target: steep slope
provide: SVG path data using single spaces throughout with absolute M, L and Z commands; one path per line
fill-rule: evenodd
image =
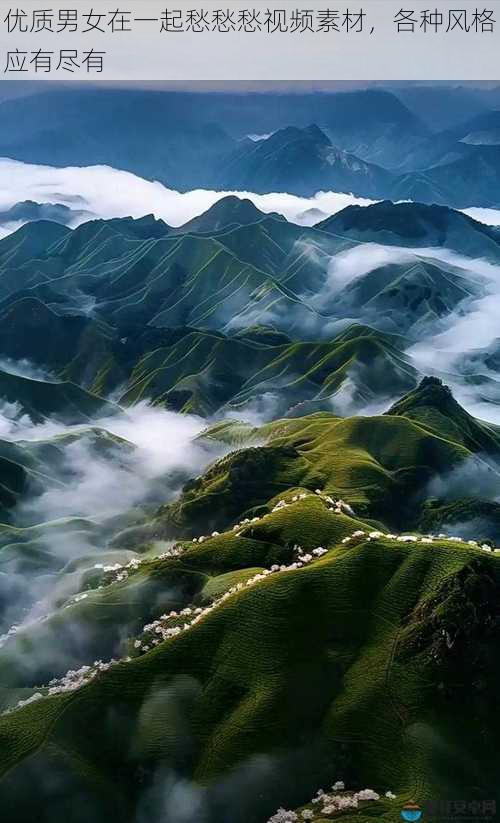
M 84 316 L 69 316 L 61 315 L 50 309 L 41 301 L 30 296 L 15 301 L 1 313 L 0 334 L 0 348 L 4 355 L 14 360 L 26 360 L 47 368 L 51 373 L 59 375 L 68 363 L 75 363 L 73 375 L 68 375 L 69 379 L 75 378 L 78 383 L 89 386 L 106 361 L 111 341 L 114 336 L 113 331 L 104 324 Z
M 118 412 L 117 406 L 69 382 L 58 382 L 47 380 L 37 380 L 0 370 L 0 399 L 13 405 L 10 417 L 13 421 L 27 415 L 34 424 L 50 419 L 70 425 L 88 423 L 98 415 L 108 416 Z
M 495 456 L 500 455 L 500 427 L 479 421 L 466 412 L 454 398 L 449 388 L 436 378 L 428 377 L 423 379 L 418 387 L 391 407 L 385 414 L 403 416 L 438 431 L 474 452 Z
M 457 266 L 449 250 L 498 262 L 498 233 L 450 209 L 410 204 L 381 203 L 367 208 L 351 207 L 313 229 L 301 228 L 273 215 L 264 215 L 247 202 L 226 197 L 198 219 L 198 225 L 174 234 L 160 221 L 126 219 L 88 222 L 72 232 L 56 226 L 63 234 L 54 241 L 52 224 L 34 223 L 0 242 L 0 348 L 11 359 L 29 359 L 61 379 L 70 381 L 100 395 L 119 389 L 126 403 L 149 397 L 174 408 L 212 414 L 227 406 L 241 408 L 269 393 L 281 396 L 275 411 L 278 416 L 330 408 L 347 415 L 374 404 L 376 410 L 414 385 L 414 374 L 400 354 L 365 339 L 360 350 L 337 348 L 339 330 L 356 321 L 418 342 L 450 315 L 488 292 L 486 279 Z M 35 247 L 35 258 L 10 260 L 11 252 L 27 244 Z M 267 338 L 250 341 L 245 329 L 266 329 Z M 269 335 L 281 335 L 291 344 L 273 350 Z M 424 249 L 443 248 L 442 260 Z
M 71 232 L 68 228 L 50 220 L 40 220 L 27 224 L 2 240 L 0 252 L 0 267 L 14 268 L 45 255 L 50 246 L 66 236 Z
M 152 533 L 165 538 L 186 534 L 191 535 L 204 524 L 208 530 L 220 529 L 239 516 L 248 516 L 271 496 L 279 494 L 291 486 L 323 489 L 332 496 L 348 500 L 362 516 L 375 517 L 398 529 L 404 524 L 415 523 L 430 483 L 436 477 L 446 477 L 459 466 L 484 467 L 493 486 L 498 480 L 498 451 L 500 441 L 498 431 L 471 418 L 452 398 L 450 415 L 439 411 L 441 393 L 448 398 L 449 391 L 437 384 L 437 392 L 420 408 L 428 392 L 429 380 L 424 380 L 419 389 L 408 395 L 385 416 L 341 419 L 325 412 L 288 421 L 274 421 L 262 427 L 246 430 L 235 424 L 222 424 L 209 431 L 209 437 L 225 441 L 234 436 L 238 445 L 247 447 L 216 463 L 205 476 L 188 485 L 180 499 L 160 512 L 157 523 L 152 525 Z M 453 416 L 467 424 L 463 432 Z M 263 441 L 267 444 L 260 449 L 252 445 Z
M 167 326 L 189 325 L 223 330 L 227 326 L 241 327 L 262 323 L 275 314 L 291 327 L 298 327 L 306 317 L 313 328 L 319 324 L 318 315 L 300 296 L 315 293 L 322 283 L 328 256 L 350 243 L 292 225 L 281 219 L 268 218 L 216 235 L 186 235 L 141 239 L 132 238 L 128 229 L 123 234 L 120 221 L 96 221 L 83 225 L 48 248 L 43 258 L 13 268 L 6 264 L 1 279 L 0 294 L 4 308 L 23 297 L 33 297 L 59 313 L 79 313 L 99 317 L 114 326 L 146 325 Z
M 424 256 L 426 252 L 413 256 L 409 254 L 403 263 L 389 263 L 375 268 L 367 273 L 356 278 L 344 288 L 325 299 L 324 306 L 340 316 L 350 317 L 358 315 L 365 323 L 396 333 L 405 334 L 414 339 L 425 339 L 426 328 L 435 328 L 441 318 L 446 318 L 467 302 L 482 295 L 488 286 L 480 277 L 470 278 L 463 269 L 457 268 L 442 261 L 437 262 Z
M 121 401 L 129 404 L 148 397 L 167 406 L 208 416 L 218 411 L 241 410 L 265 417 L 316 409 L 334 410 L 337 405 L 342 414 L 351 413 L 375 400 L 399 394 L 415 384 L 416 372 L 406 361 L 395 340 L 362 327 L 355 327 L 327 343 L 289 343 L 278 345 L 265 341 L 265 337 L 256 340 L 195 332 L 183 336 L 176 345 L 156 349 L 140 360 L 130 377 L 129 386 Z M 342 409 L 343 391 L 348 393 Z

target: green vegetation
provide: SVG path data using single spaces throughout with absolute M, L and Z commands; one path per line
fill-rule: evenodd
M 228 421 L 211 427 L 203 437 L 241 446 L 186 485 L 179 500 L 161 508 L 153 519 L 115 535 L 112 561 L 81 569 L 79 592 L 65 599 L 63 589 L 48 619 L 29 623 L 9 637 L 0 650 L 3 707 L 8 708 L 39 693 L 45 696 L 48 682 L 55 677 L 55 692 L 0 717 L 0 792 L 6 821 L 31 821 L 42 797 L 52 823 L 64 819 L 67 800 L 78 792 L 90 805 L 94 821 L 104 821 L 114 807 L 124 821 L 134 821 L 144 802 L 156 813 L 156 793 L 180 782 L 200 801 L 207 822 L 263 823 L 279 808 L 307 808 L 316 791 L 341 779 L 352 791 L 370 786 L 384 797 L 362 805 L 361 819 L 397 820 L 401 806 L 411 798 L 421 803 L 435 796 L 490 797 L 497 766 L 490 754 L 498 733 L 498 607 L 500 572 L 497 556 L 479 545 L 451 539 L 390 534 L 387 529 L 408 533 L 411 524 L 432 516 L 436 504 L 422 496 L 429 479 L 480 454 L 495 456 L 499 434 L 468 416 L 437 381 L 426 380 L 382 417 L 342 419 L 326 413 L 273 422 L 256 429 Z M 65 672 L 98 659 L 121 659 L 95 676 L 75 673 L 80 689 L 68 684 Z M 20 545 L 26 557 L 36 533 L 28 530 Z M 55 774 L 65 787 L 61 795 L 46 778 Z M 6 529 L 2 553 L 11 551 L 12 530 Z M 329 820 L 318 805 L 313 820 Z M 180 540 L 174 545 L 165 541 L 175 533 Z
M 500 585 L 499 428 L 469 415 L 437 377 L 422 377 L 405 353 L 436 321 L 486 293 L 482 277 L 469 278 L 447 261 L 401 257 L 358 273 L 356 257 L 339 257 L 356 274 L 337 291 L 331 287 L 332 257 L 372 242 L 409 247 L 444 246 L 498 260 L 497 233 L 447 209 L 383 203 L 362 211 L 350 208 L 312 230 L 260 212 L 250 202 L 228 198 L 176 230 L 153 218 L 85 222 L 75 231 L 41 221 L 0 241 L 0 348 L 6 359 L 0 372 L 3 429 L 0 450 L 0 795 L 2 823 L 108 823 L 268 823 L 281 806 L 314 823 L 326 823 L 336 817 L 397 822 L 403 804 L 447 797 L 481 801 L 493 795 L 499 769 L 494 747 L 500 730 L 498 641 Z M 302 141 L 320 143 L 319 162 L 333 149 L 318 129 L 287 133 L 280 157 L 303 149 Z M 314 797 L 341 781 L 341 813 Z M 50 377 L 22 377 L 12 361 Z M 254 150 L 265 167 L 270 143 Z M 171 413 L 198 414 L 205 422 Z M 165 443 L 175 456 L 164 460 Z
M 274 768 L 255 777 L 258 793 L 244 791 L 238 809 L 228 801 L 234 820 L 261 821 L 282 803 L 289 807 L 307 802 L 320 786 L 341 777 L 351 786 L 373 786 L 418 800 L 474 786 L 472 797 L 484 797 L 494 784 L 495 766 L 490 756 L 499 724 L 488 712 L 496 699 L 498 679 L 495 620 L 500 583 L 498 561 L 474 548 L 441 540 L 429 545 L 364 538 L 351 547 L 333 539 L 326 555 L 305 568 L 279 573 L 233 595 L 190 629 L 127 663 L 118 664 L 78 691 L 47 698 L 1 718 L 2 768 L 10 770 L 2 783 L 2 797 L 15 805 L 18 821 L 28 820 L 35 806 L 22 789 L 36 762 L 60 771 L 91 800 L 98 821 L 116 804 L 125 820 L 131 819 L 143 785 L 137 781 L 138 769 L 150 780 L 160 766 L 207 787 L 208 797 L 230 775 L 265 752 Z M 180 563 L 185 570 L 226 554 L 231 565 L 262 557 L 252 540 L 221 535 L 183 554 Z M 466 693 L 475 710 L 457 729 L 456 717 Z M 229 582 L 223 572 L 219 585 L 215 576 L 205 596 L 216 596 Z M 339 517 L 339 535 L 357 526 L 332 513 L 331 518 Z M 59 820 L 57 799 L 48 793 L 45 801 Z M 389 804 L 382 804 L 381 819 L 396 820 Z M 42 791 L 41 776 L 35 778 L 35 797 Z M 231 540 L 244 546 L 231 550 Z M 471 671 L 480 678 L 471 685 Z

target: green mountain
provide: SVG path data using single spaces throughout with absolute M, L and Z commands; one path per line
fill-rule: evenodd
M 439 327 L 439 321 L 450 316 L 459 306 L 481 296 L 485 291 L 487 282 L 478 276 L 470 277 L 462 269 L 441 261 L 437 263 L 431 258 L 410 255 L 404 263 L 390 263 L 376 267 L 369 272 L 356 278 L 338 293 L 334 293 L 325 308 L 333 307 L 336 313 L 348 317 L 361 313 L 364 322 L 385 328 L 390 332 L 410 335 L 414 339 L 425 339 L 427 328 Z
M 98 415 L 107 416 L 117 413 L 117 407 L 102 398 L 90 393 L 70 382 L 52 382 L 48 380 L 37 380 L 0 370 L 0 399 L 14 405 L 11 417 L 13 421 L 18 420 L 27 415 L 33 423 L 41 423 L 49 418 L 69 425 L 89 423 Z
M 465 446 L 472 451 L 489 455 L 496 455 L 498 451 L 500 428 L 494 425 L 481 422 L 472 417 L 457 403 L 448 387 L 444 387 L 440 380 L 436 378 L 424 378 L 417 389 L 392 406 L 387 412 L 388 415 L 395 415 L 402 416 L 417 420 L 421 424 L 438 430 Z
M 7 263 L 2 279 L 5 288 L 0 290 L 4 307 L 23 297 L 34 297 L 60 313 L 88 313 L 116 326 L 137 323 L 156 326 L 189 325 L 223 329 L 229 322 L 252 325 L 245 321 L 248 314 L 265 317 L 271 311 L 293 316 L 298 311 L 315 314 L 300 298 L 301 291 L 317 289 L 323 280 L 327 256 L 344 245 L 341 241 L 294 226 L 281 219 L 270 217 L 220 235 L 188 235 L 133 240 L 127 233 L 122 233 L 120 223 L 97 222 L 85 224 L 50 246 L 43 258 L 11 269 Z
M 396 823 L 406 805 L 433 819 L 432 803 L 453 801 L 455 814 L 493 820 L 498 795 L 500 534 L 500 428 L 497 424 L 499 349 L 495 338 L 500 232 L 448 207 L 495 204 L 498 116 L 489 111 L 499 91 L 455 90 L 447 103 L 441 88 L 415 89 L 407 98 L 417 117 L 392 93 L 379 89 L 346 93 L 206 94 L 115 89 L 33 94 L 22 101 L 1 101 L 3 156 L 60 165 L 112 164 L 181 190 L 206 186 L 221 196 L 207 211 L 175 229 L 152 214 L 72 224 L 88 216 L 85 197 L 54 196 L 55 205 L 24 202 L 3 213 L 2 221 L 32 220 L 0 241 L 0 806 L 2 823 L 107 823 L 111 817 L 123 823 L 323 823 L 341 818 Z M 329 189 L 379 198 L 420 198 L 427 203 L 387 201 L 348 208 L 308 229 L 221 189 L 309 195 Z M 308 223 L 322 216 L 314 204 L 298 219 Z M 429 110 L 442 99 L 444 109 L 434 121 Z
M 363 819 L 398 820 L 401 807 L 411 799 L 424 806 L 429 797 L 459 794 L 468 802 L 491 796 L 497 767 L 490 753 L 497 733 L 499 568 L 496 555 L 473 542 L 407 533 L 411 524 L 432 511 L 422 495 L 431 477 L 478 458 L 495 460 L 500 444 L 499 431 L 469 417 L 440 382 L 425 380 L 381 417 L 343 419 L 324 413 L 273 422 L 257 429 L 232 422 L 217 423 L 203 437 L 232 444 L 239 449 L 213 464 L 203 476 L 187 484 L 179 500 L 161 508 L 153 519 L 116 534 L 109 546 L 124 553 L 118 564 L 93 566 L 81 576 L 80 593 L 55 602 L 50 616 L 13 630 L 0 649 L 1 699 L 8 712 L 0 717 L 0 794 L 5 821 L 25 822 L 41 807 L 52 822 L 76 818 L 70 806 L 77 795 L 98 822 L 117 809 L 125 822 L 161 809 L 174 820 L 179 787 L 206 822 L 265 823 L 279 807 L 312 811 L 312 821 L 331 820 L 326 801 L 311 802 L 317 791 L 344 780 L 344 797 L 371 787 L 359 807 Z M 120 662 L 93 662 L 97 655 L 113 656 Z
M 438 259 L 420 250 L 433 247 L 498 261 L 498 232 L 447 208 L 383 202 L 367 208 L 351 207 L 311 229 L 293 225 L 277 215 L 264 215 L 248 201 L 228 196 L 186 226 L 174 230 L 153 218 L 92 221 L 72 231 L 52 223 L 31 223 L 0 242 L 0 349 L 10 360 L 27 359 L 56 376 L 103 397 L 113 391 L 127 403 L 149 398 L 176 410 L 210 414 L 253 406 L 255 413 L 271 399 L 277 416 L 325 409 L 348 415 L 367 407 L 378 408 L 415 385 L 415 373 L 402 354 L 407 343 L 427 339 L 453 312 L 466 311 L 469 304 L 489 293 L 487 280 L 454 265 L 453 257 Z M 358 323 L 379 330 L 358 343 L 342 341 L 343 330 Z M 371 243 L 398 248 L 377 258 L 371 255 Z M 483 389 L 493 397 L 495 386 Z
M 351 206 L 317 224 L 315 228 L 335 235 L 340 234 L 358 242 L 374 242 L 390 245 L 421 248 L 436 247 L 444 247 L 472 257 L 479 256 L 498 261 L 500 253 L 500 231 L 496 228 L 484 225 L 463 214 L 445 206 L 427 205 L 420 203 L 395 203 L 386 201 L 367 207 Z
M 198 331 L 189 333 L 168 347 L 155 349 L 140 360 L 130 376 L 129 387 L 120 400 L 128 405 L 148 397 L 168 407 L 209 416 L 217 412 L 244 409 L 257 398 L 266 397 L 271 401 L 273 416 L 314 409 L 334 410 L 347 381 L 352 388 L 350 396 L 351 410 L 369 404 L 382 395 L 393 396 L 415 384 L 416 373 L 398 346 L 398 340 L 362 327 L 353 326 L 328 343 L 284 343 L 277 345 L 263 335 L 259 338 L 231 337 Z

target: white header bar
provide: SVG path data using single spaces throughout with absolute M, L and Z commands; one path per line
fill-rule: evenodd
M 162 0 L 70 0 L 59 2 L 22 0 L 18 6 L 0 0 L 0 78 L 12 80 L 140 81 L 379 80 L 500 80 L 500 0 L 431 0 L 316 0 L 301 3 L 294 0 L 204 0 L 174 0 L 170 5 Z

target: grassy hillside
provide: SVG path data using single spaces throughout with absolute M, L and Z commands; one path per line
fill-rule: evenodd
M 313 491 L 318 488 L 333 496 L 347 500 L 364 516 L 380 518 L 393 528 L 401 529 L 405 524 L 417 525 L 421 505 L 431 493 L 429 484 L 437 477 L 446 479 L 452 472 L 462 470 L 481 477 L 483 494 L 488 480 L 492 489 L 498 481 L 497 455 L 500 440 L 497 430 L 471 418 L 453 399 L 439 381 L 424 380 L 418 388 L 383 416 L 341 418 L 325 412 L 295 419 L 274 421 L 258 428 L 244 427 L 237 423 L 221 423 L 208 430 L 206 437 L 239 446 L 239 450 L 214 464 L 205 475 L 187 484 L 179 500 L 165 507 L 148 530 L 163 537 L 195 534 L 202 527 L 210 530 L 225 527 L 237 516 L 252 516 L 270 498 L 282 493 L 291 486 L 299 486 Z M 446 417 L 446 400 L 450 406 Z
M 380 798 L 359 801 L 361 819 L 397 820 L 403 803 L 455 795 L 472 800 L 491 796 L 497 768 L 491 753 L 497 733 L 499 670 L 497 657 L 500 578 L 497 554 L 477 536 L 429 535 L 437 522 L 454 523 L 448 509 L 484 511 L 485 500 L 436 501 L 428 496 L 432 481 L 479 459 L 494 471 L 500 440 L 497 430 L 470 417 L 437 379 L 426 379 L 381 417 L 342 418 L 323 412 L 299 418 L 277 420 L 257 428 L 228 420 L 212 426 L 202 436 L 236 448 L 186 485 L 179 499 L 126 529 L 77 520 L 59 526 L 70 539 L 103 546 L 102 558 L 84 553 L 59 566 L 48 548 L 59 527 L 1 530 L 0 564 L 7 574 L 14 562 L 53 576 L 57 583 L 43 613 L 35 613 L 1 638 L 0 794 L 4 820 L 29 823 L 42 807 L 42 821 L 80 821 L 73 799 L 80 798 L 96 823 L 118 809 L 121 820 L 133 822 L 145 814 L 176 820 L 179 787 L 205 823 L 265 823 L 279 807 L 312 812 L 314 822 L 334 817 L 326 801 L 310 802 L 318 790 L 345 781 L 344 798 L 370 787 Z M 35 445 L 30 460 L 49 456 L 50 443 Z M 352 329 L 343 336 L 344 345 L 359 339 Z M 416 524 L 427 531 L 408 534 Z
M 275 214 L 265 215 L 248 201 L 227 196 L 185 226 L 173 230 L 153 217 L 90 221 L 73 230 L 45 221 L 32 222 L 0 242 L 0 348 L 8 358 L 27 358 L 60 378 L 103 396 L 119 390 L 126 404 L 147 397 L 177 410 L 208 414 L 254 404 L 253 412 L 259 417 L 271 394 L 280 396 L 271 415 L 303 414 L 330 408 L 346 416 L 367 407 L 376 410 L 414 385 L 416 375 L 400 352 L 445 326 L 452 312 L 461 312 L 488 292 L 486 279 L 431 255 L 402 254 L 401 248 L 445 247 L 449 251 L 498 261 L 498 232 L 447 208 L 385 202 L 363 209 L 354 206 L 312 228 L 298 226 Z M 380 262 L 366 268 L 372 243 L 398 248 L 384 252 Z M 341 339 L 347 326 L 368 326 L 376 331 L 359 330 L 359 341 Z M 493 382 L 486 387 L 493 399 L 497 396 Z
M 298 405 L 302 414 L 310 407 L 333 409 L 341 397 L 342 387 L 347 380 L 352 387 L 349 400 L 354 408 L 369 403 L 384 395 L 398 394 L 416 384 L 416 372 L 398 348 L 398 340 L 363 327 L 354 326 L 328 343 L 293 343 L 274 345 L 267 343 L 265 335 L 249 339 L 194 332 L 185 335 L 173 345 L 155 350 L 141 359 L 129 378 L 130 387 L 122 398 L 122 402 L 132 403 L 147 397 L 173 408 L 208 415 L 227 407 L 242 409 L 254 399 L 264 395 L 270 398 L 274 417 L 291 411 Z
M 469 798 L 490 796 L 496 770 L 488 750 L 499 730 L 490 709 L 497 699 L 498 671 L 494 650 L 496 642 L 495 615 L 500 584 L 497 559 L 474 547 L 441 540 L 401 542 L 375 531 L 344 540 L 360 525 L 346 514 L 328 514 L 335 524 L 322 557 L 293 564 L 293 547 L 280 560 L 293 568 L 268 574 L 219 600 L 228 576 L 213 561 L 224 555 L 233 569 L 253 566 L 252 573 L 268 566 L 245 528 L 240 538 L 222 534 L 184 552 L 180 560 L 161 561 L 187 571 L 203 565 L 211 579 L 209 592 L 214 604 L 192 626 L 152 647 L 146 636 L 130 661 L 115 664 L 78 690 L 44 698 L 2 717 L 0 725 L 2 779 L 0 792 L 5 820 L 28 821 L 41 797 L 47 820 L 77 819 L 67 805 L 76 791 L 91 807 L 94 821 L 104 820 L 113 806 L 124 820 L 131 820 L 142 803 L 155 805 L 155 785 L 166 803 L 178 781 L 198 796 L 206 821 L 265 821 L 280 804 L 289 808 L 306 804 L 318 789 L 342 778 L 349 787 L 394 791 L 400 799 L 396 808 L 385 800 L 372 808 L 382 819 L 396 820 L 403 801 L 459 792 Z M 294 539 L 307 541 L 307 528 L 300 526 L 309 506 L 318 507 L 318 496 L 311 495 L 263 520 L 259 545 L 272 552 L 277 563 L 281 536 L 276 536 L 276 520 L 286 523 Z M 464 699 L 469 700 L 471 721 L 456 727 L 456 716 Z M 194 610 L 204 603 L 199 580 L 191 603 Z M 102 610 L 98 594 L 91 597 L 97 617 Z M 48 773 L 58 776 L 58 789 L 44 779 Z M 23 790 L 28 777 L 33 788 L 29 795 Z M 233 574 L 231 584 L 246 580 Z
M 0 349 L 5 358 L 50 371 L 54 380 L 23 377 L 5 362 L 0 374 L 3 437 L 0 441 L 0 814 L 4 823 L 107 823 L 111 817 L 123 823 L 325 823 L 338 817 L 397 822 L 403 804 L 440 798 L 493 799 L 498 774 L 499 674 L 500 428 L 469 415 L 437 377 L 421 378 L 404 349 L 484 293 L 484 282 L 435 259 L 410 256 L 360 271 L 372 241 L 405 247 L 436 246 L 496 258 L 497 235 L 448 209 L 383 203 L 362 211 L 349 209 L 315 229 L 305 229 L 230 197 L 177 230 L 151 217 L 90 222 L 73 231 L 40 222 L 0 241 Z M 95 421 L 121 411 L 131 443 L 97 427 Z M 207 425 L 154 408 L 129 410 L 144 401 L 176 412 L 201 414 Z M 60 433 L 33 440 L 33 424 L 48 422 Z
M 15 418 L 27 415 L 33 423 L 40 423 L 50 418 L 69 424 L 89 423 L 99 414 L 103 416 L 108 416 L 118 413 L 118 407 L 102 398 L 90 393 L 70 382 L 62 382 L 32 379 L 0 370 L 0 399 L 16 406 Z

